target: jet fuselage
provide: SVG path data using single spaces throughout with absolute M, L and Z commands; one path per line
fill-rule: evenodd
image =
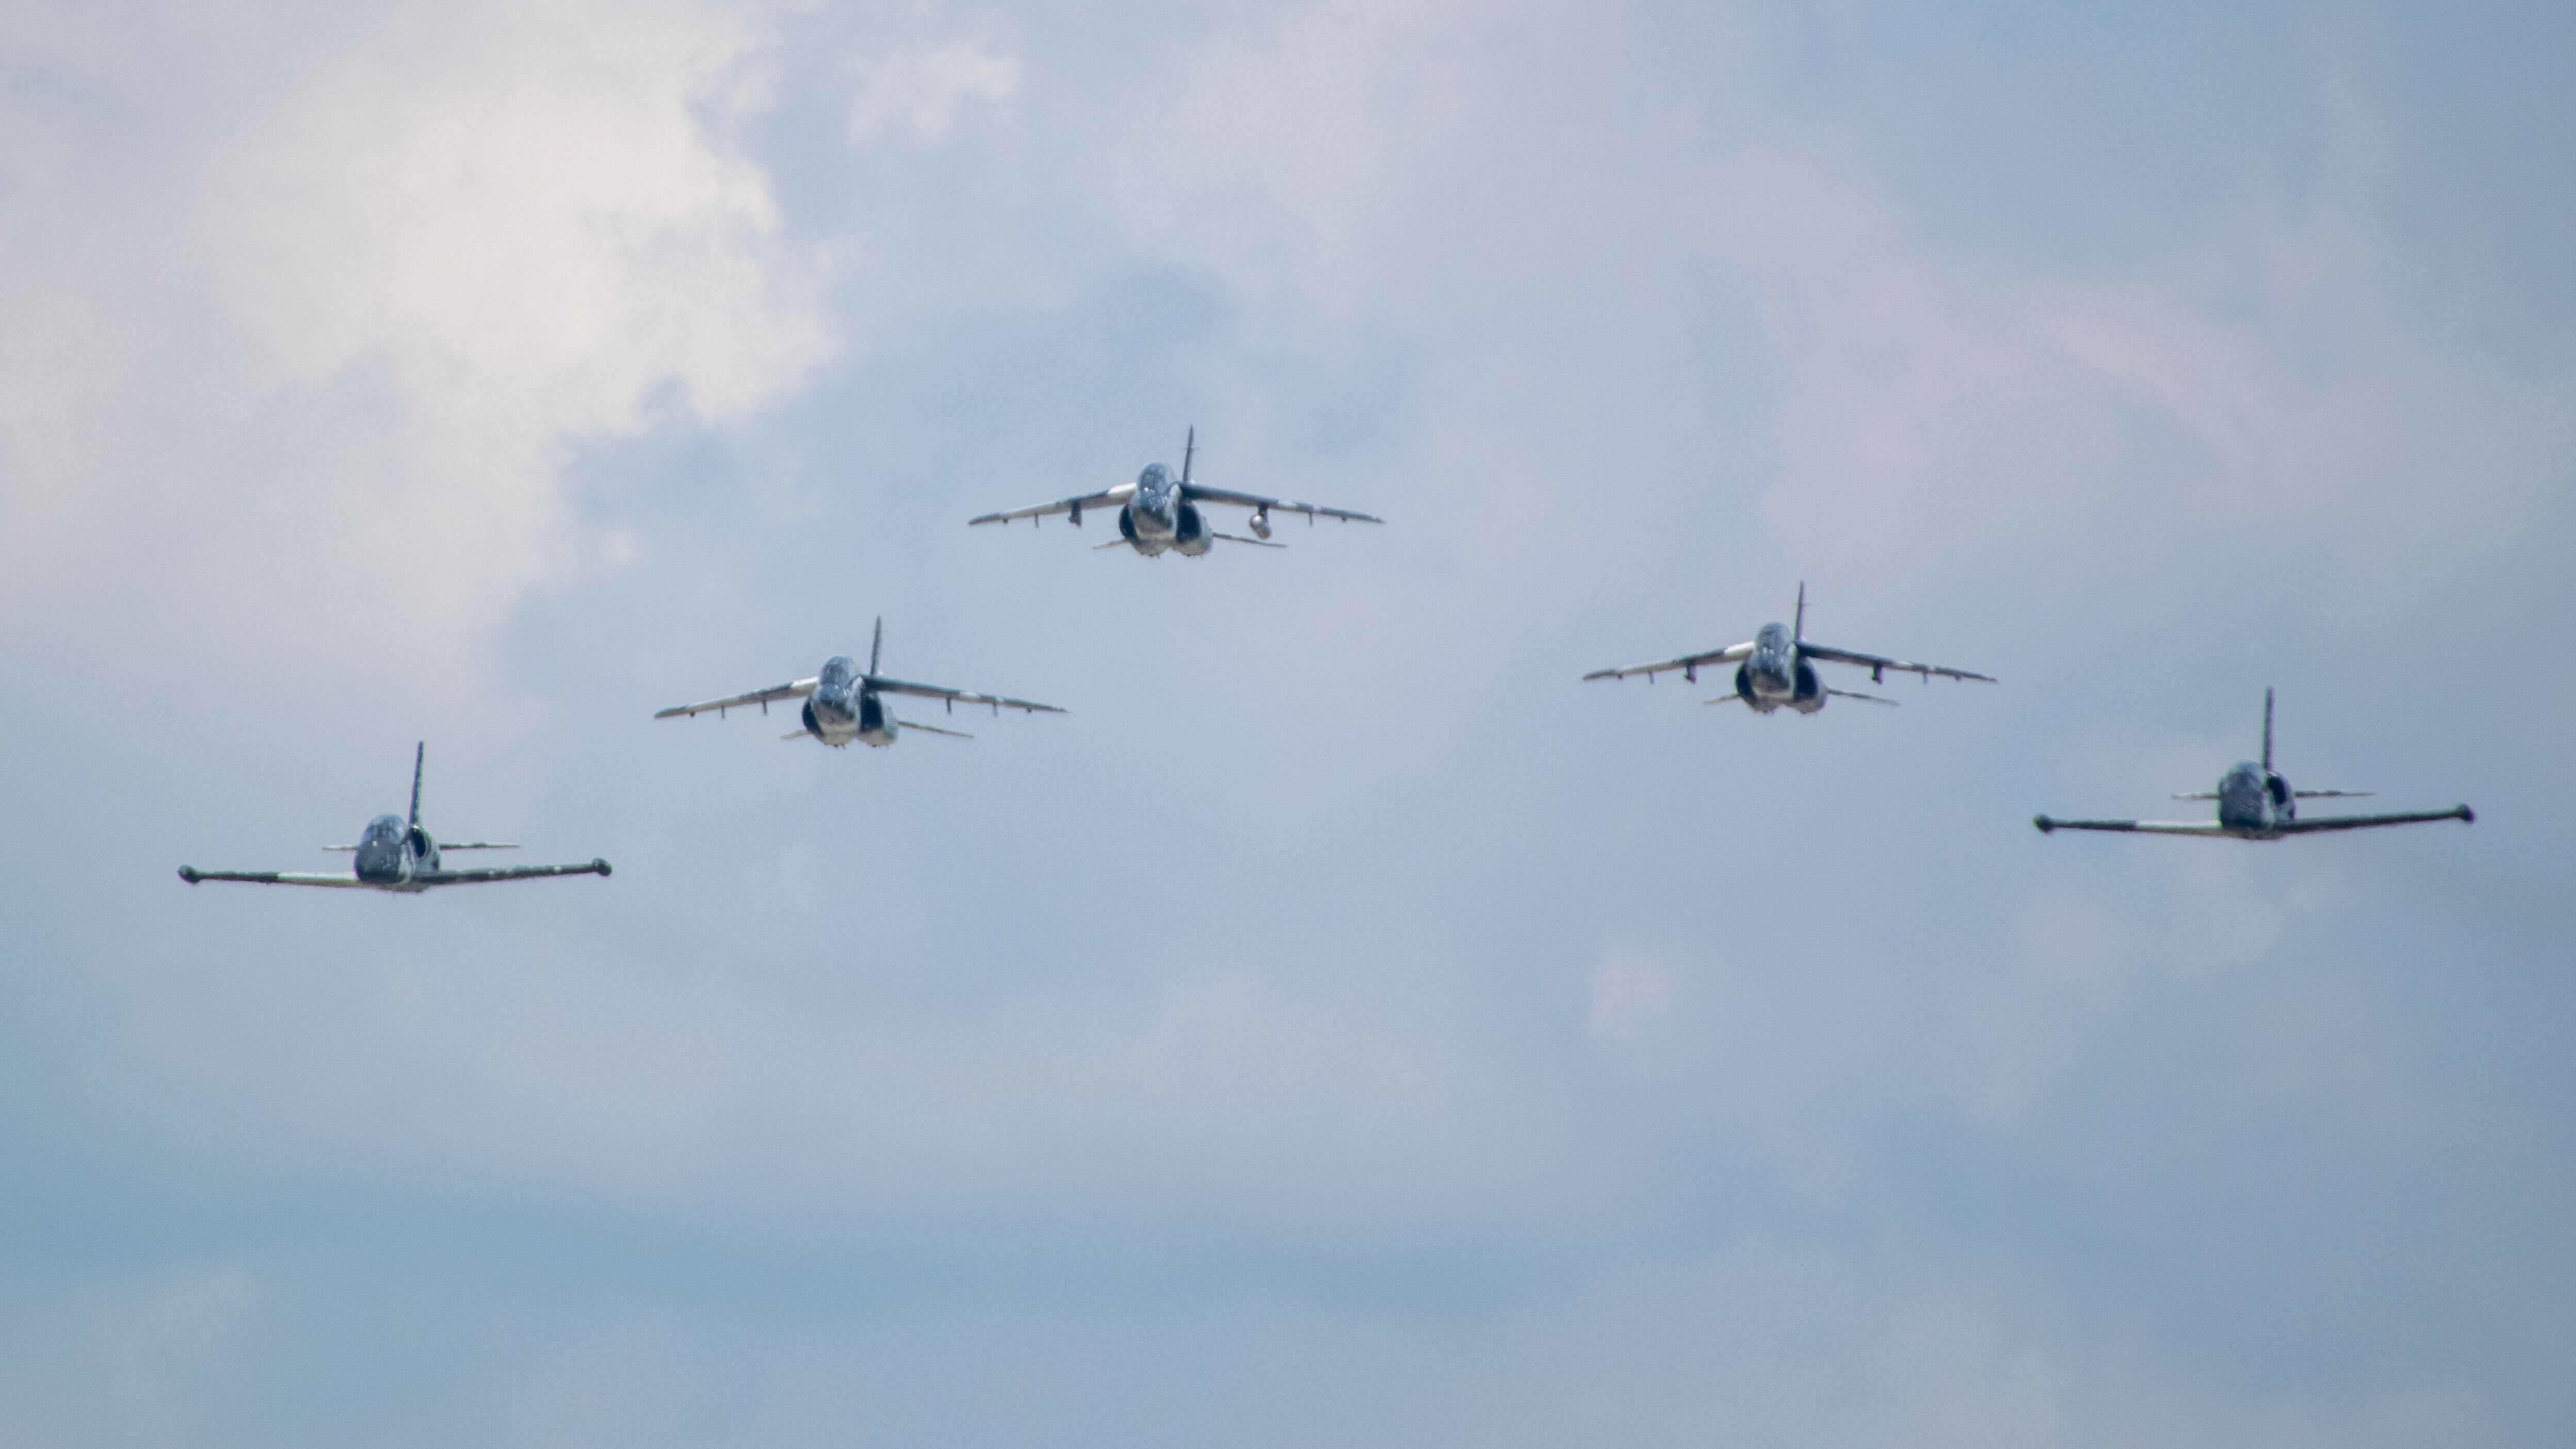
M 1181 487 L 1162 463 L 1147 466 L 1138 477 L 1135 493 L 1119 510 L 1120 535 L 1140 554 L 1155 556 L 1169 550 L 1188 556 L 1204 555 L 1212 546 L 1212 535 L 1198 507 L 1183 498 Z
M 900 727 L 880 695 L 867 687 L 851 656 L 837 655 L 827 660 L 803 711 L 804 726 L 828 746 L 845 747 L 854 741 L 877 747 L 892 745 Z
M 1752 651 L 1738 668 L 1734 681 L 1737 695 L 1755 712 L 1767 714 L 1785 706 L 1807 715 L 1822 709 L 1827 697 L 1812 666 L 1801 659 L 1797 641 L 1789 627 L 1775 622 L 1764 625 L 1757 635 Z

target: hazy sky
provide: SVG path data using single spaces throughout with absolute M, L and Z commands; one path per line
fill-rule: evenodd
M 35 1445 L 2545 1445 L 2576 1438 L 2576 667 L 2576 114 L 2563 79 L 2576 21 L 2548 6 L 1375 4 L 31 3 L 0 7 L 0 1379 L 0 1440 Z M 1203 479 L 1384 514 L 1193 560 L 1092 552 L 1100 527 L 968 531 L 967 516 L 1123 482 L 1198 428 Z M 779 743 L 787 717 L 653 722 L 654 708 L 807 675 L 886 618 L 888 672 L 1068 705 L 878 752 Z M 1815 638 L 1998 674 L 1799 718 L 1700 708 L 1717 685 L 1578 684 L 1586 669 L 1728 644 L 1787 614 L 1803 579 Z M 403 794 L 425 737 L 429 823 L 616 875 L 410 898 L 181 885 L 175 867 L 308 869 Z M 2255 749 L 2268 685 L 2291 780 L 2480 820 L 2273 845 L 2037 835 L 2031 815 L 2161 815 Z

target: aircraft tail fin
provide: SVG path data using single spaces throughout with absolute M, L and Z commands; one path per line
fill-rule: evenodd
M 417 828 L 420 820 L 420 803 L 423 771 L 425 762 L 425 741 L 416 743 L 415 774 L 412 789 L 408 822 L 410 827 Z
M 1800 582 L 1795 613 L 1793 617 L 1793 643 L 1803 641 L 1804 583 Z
M 2263 733 L 2261 766 L 2267 776 L 2273 772 L 2273 738 L 2274 690 L 2267 686 Z
M 1181 481 L 1185 485 L 1190 483 L 1194 454 L 1195 429 L 1193 424 L 1189 429 L 1185 442 L 1184 466 Z
M 871 650 L 871 656 L 868 673 L 872 676 L 878 674 L 881 654 L 883 630 L 882 616 L 877 616 Z

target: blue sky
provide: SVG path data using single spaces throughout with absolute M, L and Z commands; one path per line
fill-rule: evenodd
M 0 20 L 0 340 L 0 920 L 0 1437 L 66 1445 L 359 1443 L 2501 1445 L 2563 1442 L 2576 1422 L 2576 1119 L 2566 574 L 2576 437 L 2568 20 L 2543 8 L 2172 6 L 2126 18 L 2043 6 L 777 6 L 648 4 L 34 7 Z M 1092 553 L 1098 530 L 966 530 L 968 515 L 1122 481 L 1198 428 L 1209 481 L 1386 515 L 1194 561 Z M 1689 687 L 1577 684 L 1585 669 L 1729 643 L 1786 614 L 1803 580 L 1816 638 L 2000 675 L 1798 720 L 1702 709 Z M 871 753 L 778 744 L 779 721 L 651 721 L 653 708 L 808 674 L 885 618 L 890 672 L 1069 705 Z M 411 742 L 428 740 L 428 821 L 616 876 L 401 900 L 181 886 L 174 867 L 300 868 L 401 797 Z M 2036 835 L 2031 814 L 2153 814 L 2255 750 L 2268 685 L 2290 778 L 2480 820 L 2268 847 Z

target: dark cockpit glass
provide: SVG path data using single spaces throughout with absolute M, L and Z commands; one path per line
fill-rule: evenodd
M 1162 463 L 1149 464 L 1140 474 L 1138 481 L 1140 486 L 1152 489 L 1161 489 L 1166 483 L 1169 476 L 1167 468 Z
M 386 813 L 370 821 L 362 838 L 372 841 L 379 840 L 391 841 L 399 839 L 404 832 L 406 824 L 402 817 Z
M 1767 650 L 1775 650 L 1787 643 L 1787 630 L 1777 623 L 1767 623 L 1759 631 L 1757 637 L 1758 645 Z
M 848 683 L 856 674 L 855 663 L 849 656 L 835 655 L 826 661 L 820 673 L 819 681 L 821 688 L 836 690 Z

